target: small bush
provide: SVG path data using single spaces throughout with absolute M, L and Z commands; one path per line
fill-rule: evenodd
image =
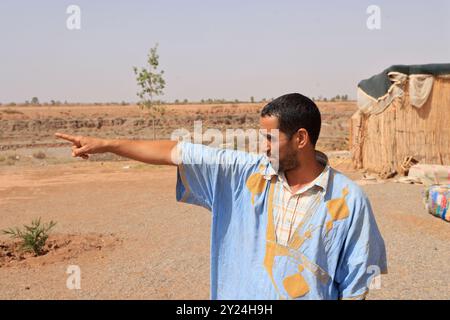
M 56 222 L 50 221 L 49 223 L 41 225 L 41 219 L 39 218 L 32 221 L 31 226 L 24 225 L 24 229 L 14 228 L 10 228 L 5 230 L 1 230 L 2 233 L 8 235 L 12 238 L 17 238 L 22 240 L 21 248 L 25 251 L 31 251 L 35 253 L 35 255 L 41 255 L 43 252 L 43 248 L 48 238 L 50 230 L 56 225 Z
M 37 152 L 33 153 L 33 157 L 37 159 L 44 159 L 46 158 L 46 154 L 42 151 Z

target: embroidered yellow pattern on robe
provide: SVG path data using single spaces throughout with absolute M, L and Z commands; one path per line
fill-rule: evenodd
M 327 222 L 326 227 L 327 233 L 332 229 L 334 221 L 335 221 L 347 218 L 349 215 L 349 211 L 345 198 L 348 193 L 348 187 L 347 187 L 342 190 L 342 197 L 334 199 L 329 200 L 327 203 L 327 208 L 331 218 L 332 219 Z
M 251 193 L 251 203 L 254 204 L 254 202 L 256 195 L 260 194 L 265 190 L 266 184 L 266 180 L 259 172 L 253 174 L 248 178 L 246 182 L 246 186 Z
M 285 277 L 282 282 L 284 288 L 292 300 L 306 295 L 309 291 L 309 286 L 302 274 L 305 267 L 309 270 L 323 283 L 329 282 L 330 276 L 320 267 L 307 259 L 303 254 L 291 254 L 298 251 L 307 239 L 311 238 L 312 232 L 320 228 L 321 226 L 309 229 L 302 235 L 295 231 L 292 239 L 287 246 L 280 245 L 276 242 L 273 218 L 273 200 L 274 188 L 276 181 L 276 177 L 272 177 L 269 193 L 268 204 L 268 218 L 266 236 L 266 251 L 264 261 L 264 265 L 277 292 L 282 299 L 283 297 L 275 281 L 273 274 L 274 261 L 276 256 L 287 256 L 294 259 L 298 264 L 298 273 Z M 331 217 L 331 227 L 327 222 L 327 233 L 332 227 L 332 222 L 341 219 L 347 218 L 349 214 L 349 210 L 345 201 L 345 197 L 348 193 L 348 188 L 342 189 L 342 198 L 332 199 L 327 202 L 327 207 Z M 297 229 L 300 230 L 305 221 L 303 221 Z M 255 186 L 254 181 L 250 186 Z M 260 190 L 255 188 L 252 190 Z

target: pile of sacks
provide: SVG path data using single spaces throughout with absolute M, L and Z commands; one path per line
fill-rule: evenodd
M 424 198 L 425 206 L 429 213 L 433 214 L 433 215 L 441 218 L 446 221 L 450 222 L 450 214 L 449 210 L 450 196 L 450 184 L 445 185 L 434 185 L 427 187 L 427 188 L 424 194 Z
M 416 161 L 411 161 L 411 159 L 405 159 L 405 161 L 408 165 L 403 166 L 404 170 L 403 174 L 408 175 L 397 179 L 398 182 L 415 183 L 419 183 L 425 185 L 425 189 L 423 193 L 424 199 L 424 204 L 428 212 L 435 216 L 439 217 L 446 221 L 450 221 L 450 166 L 425 164 L 420 164 Z

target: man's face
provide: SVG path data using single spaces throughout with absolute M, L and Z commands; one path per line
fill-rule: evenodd
M 260 127 L 265 130 L 263 138 L 267 138 L 266 149 L 265 151 L 273 167 L 280 172 L 288 171 L 288 170 L 296 168 L 299 164 L 298 155 L 298 149 L 296 145 L 295 140 L 292 136 L 291 140 L 284 132 L 279 131 L 278 120 L 275 116 L 267 116 L 265 117 L 260 117 Z M 276 149 L 276 148 L 278 148 L 278 153 Z

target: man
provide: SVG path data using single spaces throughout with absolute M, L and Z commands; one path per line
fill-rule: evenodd
M 92 153 L 109 152 L 147 163 L 178 165 L 176 195 L 177 200 L 205 207 L 212 212 L 211 255 L 211 299 L 365 299 L 371 278 L 387 271 L 385 246 L 375 221 L 369 201 L 361 189 L 347 177 L 330 167 L 324 154 L 315 150 L 321 127 L 321 114 L 313 101 L 297 93 L 283 95 L 268 104 L 261 110 L 260 125 L 267 133 L 267 151 L 262 155 L 216 148 L 186 142 L 160 141 L 107 140 L 81 136 L 77 137 L 56 133 L 56 136 L 73 142 L 72 155 L 86 158 Z

